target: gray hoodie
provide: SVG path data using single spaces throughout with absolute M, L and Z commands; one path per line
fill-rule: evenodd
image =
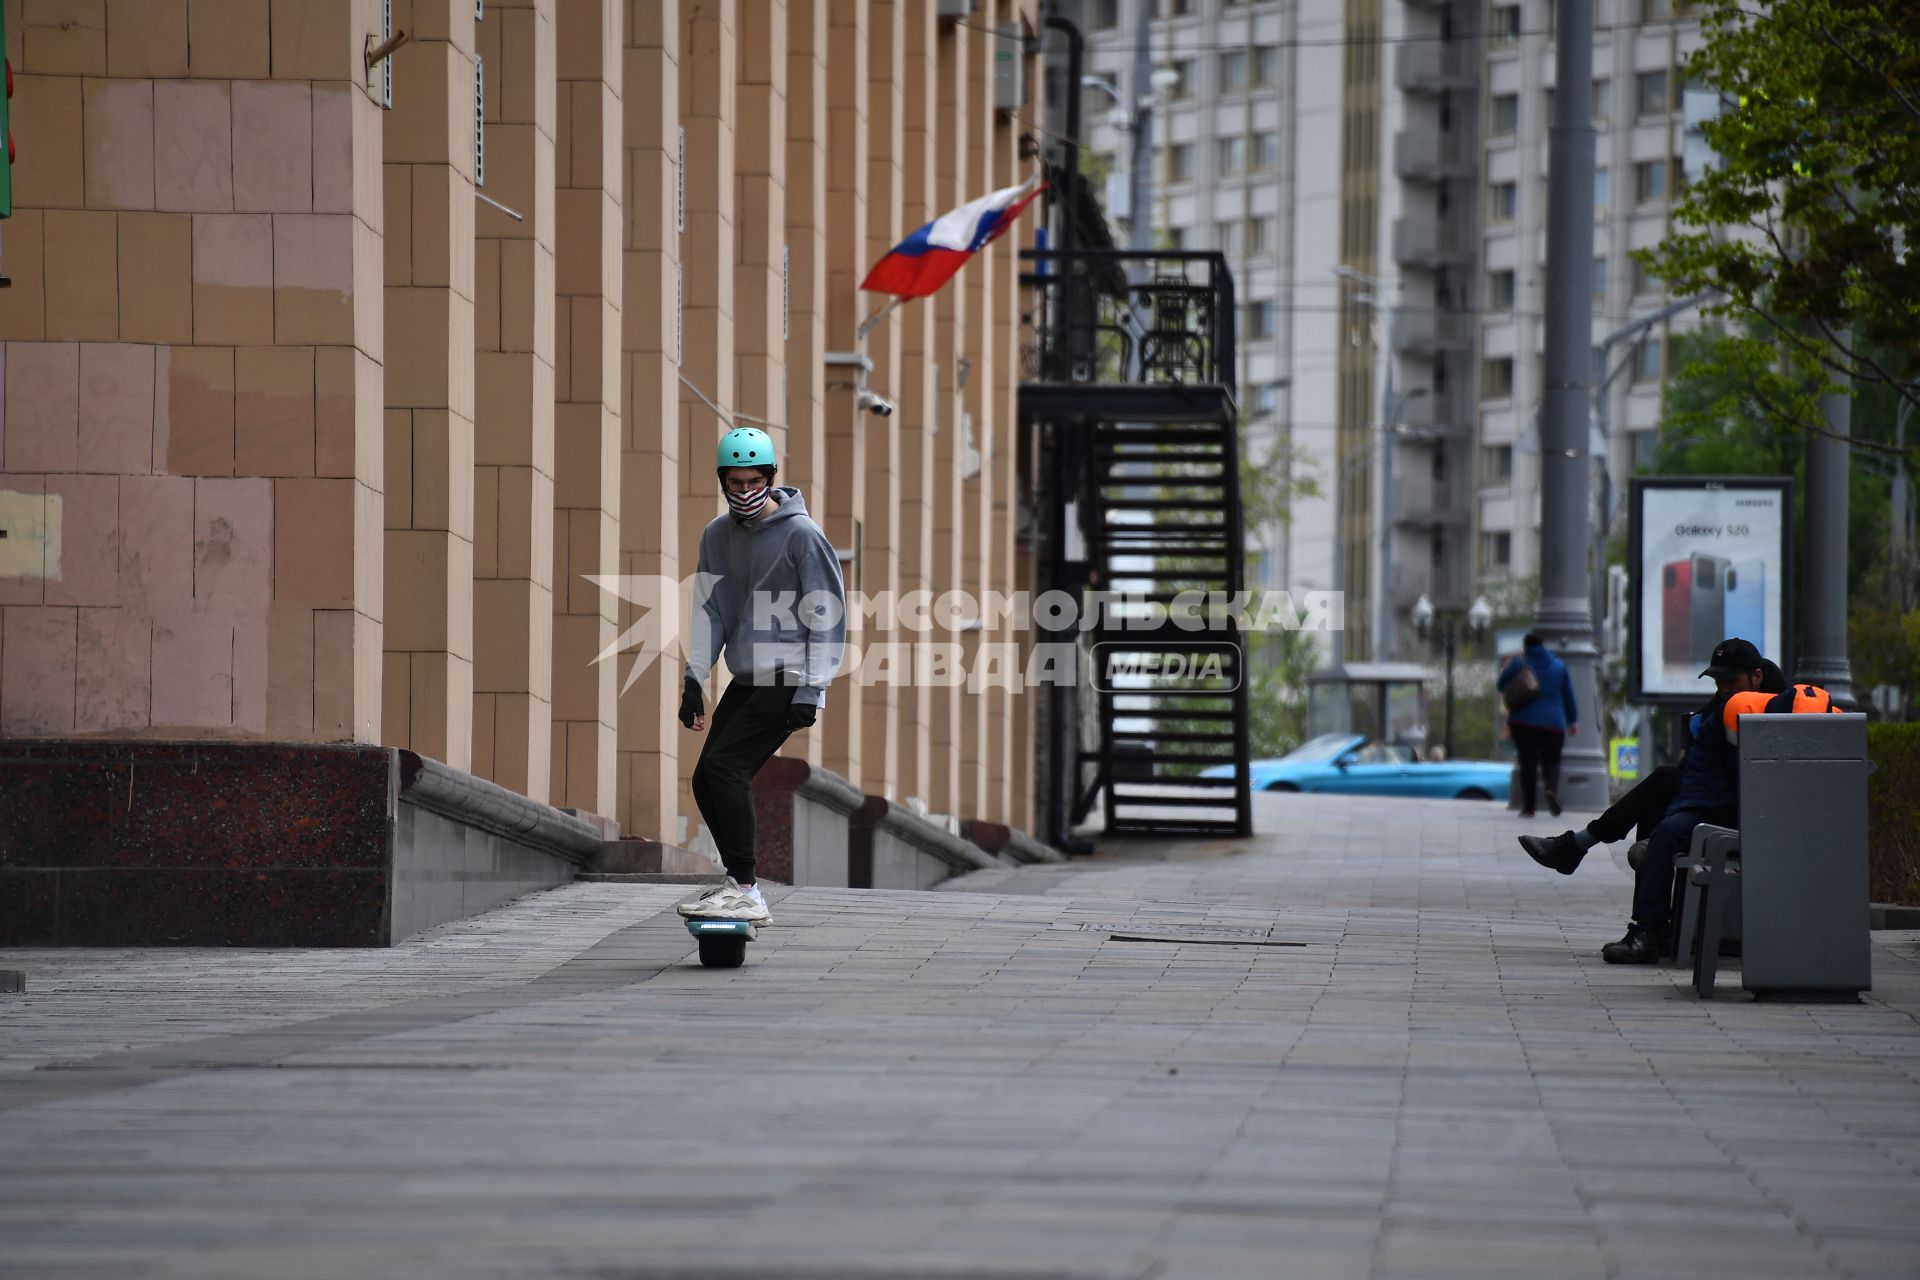
M 795 702 L 823 706 L 826 688 L 840 667 L 846 631 L 846 602 L 837 554 L 820 527 L 808 514 L 802 497 L 795 487 L 775 486 L 778 505 L 744 526 L 727 513 L 713 519 L 701 534 L 696 582 L 687 656 L 687 674 L 703 684 L 721 652 L 730 673 L 757 686 L 799 681 Z

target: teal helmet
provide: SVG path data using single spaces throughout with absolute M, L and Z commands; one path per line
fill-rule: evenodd
M 774 468 L 778 465 L 774 442 L 767 433 L 756 428 L 740 427 L 729 431 L 719 440 L 716 456 L 716 468 L 761 467 Z

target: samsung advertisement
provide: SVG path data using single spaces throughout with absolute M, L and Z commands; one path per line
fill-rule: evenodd
M 1732 636 L 1749 640 L 1784 669 L 1791 669 L 1785 649 L 1791 481 L 1780 478 L 1688 478 L 1635 478 L 1631 493 L 1631 566 L 1636 576 L 1632 622 L 1632 696 L 1636 701 L 1701 700 L 1712 688 L 1701 676 L 1717 643 Z

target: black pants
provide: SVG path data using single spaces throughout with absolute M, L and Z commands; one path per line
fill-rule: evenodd
M 1643 864 L 1636 874 L 1633 911 L 1633 920 L 1653 930 L 1664 930 L 1670 917 L 1675 864 L 1679 853 L 1688 851 L 1694 828 L 1704 822 L 1728 827 L 1736 821 L 1737 813 L 1729 808 L 1700 810 L 1683 808 L 1670 811 L 1653 826 Z
M 777 752 L 791 733 L 786 714 L 797 687 L 780 684 L 755 687 L 736 678 L 726 689 L 711 715 L 705 744 L 692 777 L 692 789 L 698 807 L 711 832 L 727 872 L 742 885 L 755 880 L 755 821 L 751 782 L 761 767 Z
M 1588 824 L 1587 829 L 1599 843 L 1612 843 L 1625 839 L 1630 832 L 1640 839 L 1648 839 L 1678 794 L 1680 774 L 1678 766 L 1667 765 L 1655 768 L 1597 818 Z
M 1557 795 L 1562 751 L 1564 746 L 1564 733 L 1520 724 L 1511 724 L 1509 730 L 1518 755 L 1523 813 L 1533 813 L 1536 808 L 1536 770 L 1544 776 L 1546 788 L 1550 794 Z

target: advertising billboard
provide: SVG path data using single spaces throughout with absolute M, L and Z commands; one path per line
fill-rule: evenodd
M 1631 483 L 1629 568 L 1633 575 L 1630 639 L 1630 695 L 1636 702 L 1698 701 L 1710 691 L 1700 677 L 1716 645 L 1730 636 L 1750 640 L 1765 656 L 1790 672 L 1786 625 L 1792 485 L 1788 478 L 1636 477 Z

